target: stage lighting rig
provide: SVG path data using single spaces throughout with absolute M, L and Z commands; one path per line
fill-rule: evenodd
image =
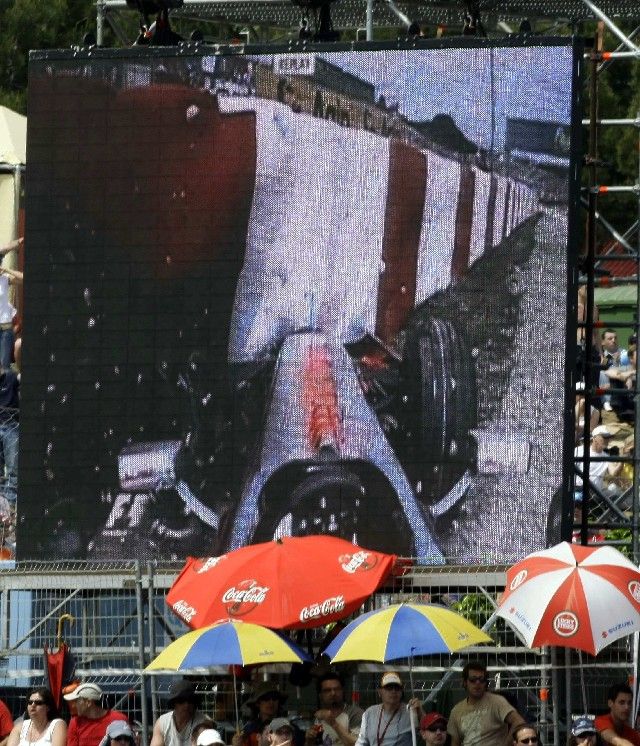
M 182 7 L 185 0 L 126 0 L 127 6 L 132 9 L 137 10 L 142 14 L 147 15 L 156 14 L 163 10 L 168 10 Z
M 463 29 L 463 35 L 479 35 L 487 38 L 487 34 L 481 20 L 480 3 L 476 0 L 469 0 L 464 3 L 467 13 Z
M 169 17 L 169 10 L 182 7 L 184 0 L 126 0 L 128 7 L 138 10 L 140 17 L 140 32 L 133 46 L 147 45 L 160 46 L 173 46 L 179 44 L 183 39 L 171 29 Z M 156 20 L 150 25 L 148 15 L 156 13 Z
M 332 2 L 336 2 L 338 0 L 291 0 L 292 4 L 308 11 L 313 11 L 316 15 L 316 29 L 313 38 L 316 41 L 330 42 L 337 41 L 340 35 L 334 29 L 331 17 L 330 6 Z

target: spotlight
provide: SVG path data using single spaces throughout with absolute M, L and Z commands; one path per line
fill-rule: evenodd
M 292 4 L 300 7 L 314 9 L 318 10 L 322 8 L 322 6 L 327 5 L 331 2 L 335 2 L 337 0 L 291 0 Z
M 312 38 L 312 33 L 309 28 L 308 19 L 303 17 L 300 22 L 298 37 L 301 40 L 306 40 Z
M 315 33 L 313 37 L 316 41 L 330 42 L 337 41 L 340 37 L 339 33 L 334 30 L 330 10 L 330 4 L 337 0 L 291 0 L 292 4 L 310 10 L 319 11 L 319 22 Z
M 477 29 L 476 20 L 472 16 L 468 15 L 465 20 L 462 33 L 465 36 L 477 35 Z

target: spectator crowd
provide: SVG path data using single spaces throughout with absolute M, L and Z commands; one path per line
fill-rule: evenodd
M 621 345 L 617 331 L 611 327 L 600 330 L 597 307 L 594 312 L 594 328 L 591 343 L 591 359 L 587 361 L 584 326 L 578 326 L 578 376 L 575 407 L 575 439 L 574 542 L 580 542 L 585 495 L 584 482 L 584 458 L 588 452 L 589 460 L 588 543 L 598 543 L 620 539 L 619 535 L 611 532 L 608 527 L 615 523 L 619 524 L 631 515 L 632 504 L 634 436 L 637 334 L 629 334 L 625 347 Z M 586 290 L 581 288 L 578 297 L 578 321 L 584 323 L 586 316 Z M 585 393 L 585 373 L 589 366 L 592 372 L 588 412 Z
M 382 674 L 377 691 L 378 702 L 363 710 L 348 699 L 342 677 L 337 671 L 327 670 L 316 679 L 317 704 L 306 720 L 297 709 L 285 710 L 288 697 L 277 682 L 265 680 L 255 683 L 243 706 L 244 716 L 241 727 L 218 721 L 202 710 L 202 699 L 192 683 L 186 680 L 175 681 L 170 688 L 166 702 L 168 710 L 160 715 L 153 726 L 150 746 L 410 746 L 418 744 L 418 735 L 426 746 L 537 746 L 542 743 L 537 725 L 527 721 L 508 692 L 490 692 L 487 668 L 481 661 L 468 661 L 462 672 L 463 698 L 452 707 L 448 717 L 432 709 L 414 696 L 405 697 L 405 686 L 398 672 L 387 671 Z M 103 707 L 103 690 L 94 682 L 80 682 L 63 697 L 71 712 L 68 721 L 62 718 L 53 695 L 46 687 L 35 688 L 27 696 L 24 713 L 14 721 L 6 705 L 0 699 L 0 746 L 139 746 L 145 740 L 123 712 Z M 587 714 L 568 719 L 567 726 L 571 746 L 640 746 L 640 733 L 631 724 L 633 691 L 624 683 L 611 686 L 607 698 L 607 709 L 597 717 Z

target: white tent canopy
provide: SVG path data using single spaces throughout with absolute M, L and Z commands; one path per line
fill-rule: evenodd
M 0 163 L 16 165 L 26 163 L 26 140 L 27 118 L 3 106 L 0 106 Z

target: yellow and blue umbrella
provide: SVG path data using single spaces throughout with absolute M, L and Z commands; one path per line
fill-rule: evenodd
M 455 652 L 471 646 L 493 641 L 487 634 L 460 615 L 442 605 L 421 603 L 401 603 L 365 613 L 348 624 L 323 651 L 333 663 L 349 661 L 367 661 L 386 662 L 423 655 Z
M 411 690 L 413 695 L 412 661 L 415 656 L 454 652 L 478 644 L 492 641 L 488 635 L 460 615 L 441 605 L 421 603 L 401 603 L 365 613 L 348 624 L 323 651 L 334 663 L 352 661 L 374 661 L 383 663 L 408 657 Z M 410 709 L 413 746 L 417 746 L 412 709 Z
M 256 624 L 234 620 L 224 620 L 203 628 L 185 634 L 170 644 L 146 667 L 145 671 L 181 671 L 205 669 L 220 665 L 242 666 L 255 664 L 299 662 L 310 661 L 310 656 L 288 639 L 274 631 Z M 239 730 L 239 720 L 235 668 L 233 668 L 233 684 L 236 725 Z
M 207 668 L 219 665 L 246 665 L 272 663 L 302 662 L 310 660 L 309 656 L 291 641 L 274 631 L 256 624 L 234 620 L 225 620 L 185 634 L 170 644 L 146 667 L 145 671 L 182 671 Z

